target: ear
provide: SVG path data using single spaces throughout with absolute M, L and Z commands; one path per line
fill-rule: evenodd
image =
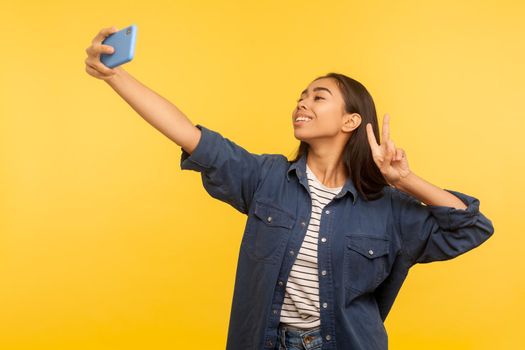
M 342 130 L 345 132 L 350 132 L 356 129 L 360 125 L 362 121 L 362 117 L 357 113 L 354 113 L 350 114 L 346 113 L 343 117 L 343 121 Z

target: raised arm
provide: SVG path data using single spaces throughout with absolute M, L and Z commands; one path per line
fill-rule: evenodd
M 188 119 L 186 115 L 173 104 L 146 86 L 141 83 L 121 67 L 109 68 L 100 61 L 100 55 L 103 53 L 112 53 L 112 47 L 110 46 L 101 44 L 104 38 L 118 30 L 114 27 L 102 29 L 93 40 L 91 45 L 85 50 L 89 57 L 85 60 L 86 66 L 86 72 L 92 76 L 105 81 L 109 85 L 144 119 L 150 124 L 190 154 L 191 154 L 199 142 L 201 135 L 201 131 Z

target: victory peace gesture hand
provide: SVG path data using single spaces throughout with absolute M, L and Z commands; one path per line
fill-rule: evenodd
M 368 138 L 374 161 L 389 184 L 395 187 L 400 181 L 408 176 L 411 172 L 408 165 L 408 161 L 404 150 L 400 148 L 396 148 L 393 142 L 390 138 L 389 119 L 389 115 L 385 113 L 382 130 L 382 140 L 381 145 L 378 144 L 374 134 L 371 123 L 367 123 L 366 127 Z

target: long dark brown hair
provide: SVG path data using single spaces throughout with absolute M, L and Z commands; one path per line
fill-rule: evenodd
M 388 184 L 374 161 L 368 140 L 366 129 L 366 124 L 371 123 L 376 140 L 379 142 L 379 132 L 377 116 L 374 102 L 370 94 L 364 86 L 359 82 L 345 75 L 332 72 L 319 77 L 313 81 L 323 78 L 331 78 L 335 80 L 343 96 L 346 113 L 358 113 L 362 119 L 361 124 L 354 130 L 343 151 L 343 158 L 351 178 L 357 190 L 365 200 L 374 200 L 382 197 L 382 190 L 384 186 L 388 186 Z M 291 162 L 295 162 L 304 154 L 308 152 L 308 143 L 301 141 L 295 157 Z

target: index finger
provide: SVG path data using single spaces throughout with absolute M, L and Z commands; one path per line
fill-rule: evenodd
M 367 123 L 366 128 L 369 144 L 373 152 L 376 152 L 379 148 L 380 147 L 378 144 L 373 131 L 372 125 L 369 123 Z
M 93 43 L 100 43 L 108 36 L 113 33 L 117 31 L 117 28 L 113 26 L 112 27 L 104 28 L 96 35 L 92 42 Z

